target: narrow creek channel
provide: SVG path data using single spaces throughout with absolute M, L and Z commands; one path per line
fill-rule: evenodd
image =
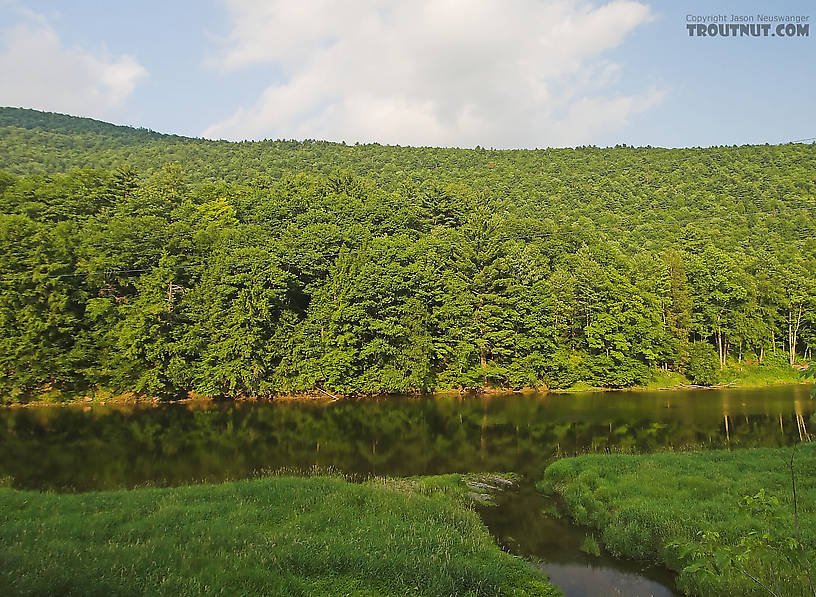
M 301 402 L 194 403 L 154 406 L 97 405 L 0 409 L 0 481 L 15 488 L 69 492 L 220 481 L 258 476 L 270 471 L 333 471 L 358 477 L 428 475 L 455 472 L 515 472 L 525 479 L 518 488 L 499 494 L 496 506 L 479 508 L 482 518 L 502 548 L 530 559 L 569 597 L 618 595 L 675 596 L 673 576 L 669 571 L 615 559 L 604 553 L 594 557 L 581 550 L 588 532 L 572 525 L 566 517 L 551 516 L 556 506 L 535 491 L 534 483 L 556 458 L 587 452 L 648 452 L 666 450 L 788 446 L 816 430 L 816 401 L 809 400 L 809 387 L 793 385 L 750 390 L 615 392 L 565 395 L 515 395 L 480 397 L 397 397 L 329 403 Z
M 496 496 L 495 505 L 479 507 L 479 512 L 484 522 L 499 543 L 505 550 L 528 559 L 550 577 L 551 582 L 561 590 L 566 597 L 667 597 L 682 595 L 674 589 L 674 574 L 664 568 L 613 558 L 602 550 L 599 555 L 588 554 L 582 548 L 588 536 L 594 536 L 592 532 L 572 524 L 554 500 L 539 493 L 531 482 L 525 480 L 515 489 L 503 492 Z

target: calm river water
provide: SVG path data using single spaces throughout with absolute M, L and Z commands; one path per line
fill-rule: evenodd
M 674 595 L 671 578 L 666 571 L 641 569 L 636 564 L 586 556 L 578 550 L 584 531 L 540 514 L 549 505 L 530 487 L 554 458 L 586 452 L 703 449 L 790 445 L 816 431 L 816 402 L 810 400 L 808 386 L 783 386 L 750 390 L 674 391 L 424 398 L 397 397 L 328 403 L 294 402 L 193 403 L 161 406 L 85 406 L 0 409 L 0 478 L 15 488 L 76 491 L 237 479 L 285 468 L 297 472 L 329 469 L 348 474 L 405 476 L 451 472 L 510 471 L 524 474 L 526 481 L 519 490 L 501 496 L 499 507 L 483 510 L 483 519 L 502 545 L 517 553 L 542 560 L 541 566 L 568 595 Z

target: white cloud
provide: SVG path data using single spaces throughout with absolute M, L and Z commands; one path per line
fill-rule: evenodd
M 257 100 L 203 132 L 208 137 L 237 139 L 272 137 L 372 141 L 403 144 L 514 147 L 537 147 L 591 143 L 601 134 L 622 129 L 633 117 L 661 100 L 663 91 L 649 88 L 631 96 L 611 92 L 622 68 L 603 57 L 605 52 L 621 44 L 631 31 L 652 18 L 649 7 L 633 0 L 616 0 L 597 7 L 574 0 L 304 0 L 226 0 L 232 27 L 220 56 L 211 64 L 229 71 L 259 65 L 274 65 L 284 76 L 268 86 Z
M 147 71 L 131 56 L 111 56 L 104 53 L 97 55 L 77 47 L 65 47 L 54 29 L 41 17 L 32 13 L 24 13 L 25 19 L 12 27 L 0 29 L 0 105 L 34 108 L 86 116 L 103 117 L 114 114 L 114 110 L 131 94 L 139 80 L 147 75 Z

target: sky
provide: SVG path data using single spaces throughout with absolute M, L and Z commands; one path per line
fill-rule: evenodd
M 787 142 L 816 136 L 816 4 L 809 2 L 599 0 L 176 0 L 129 2 L 122 0 L 0 0 L 0 105 L 35 108 L 153 129 L 161 132 L 217 139 L 313 139 L 423 146 L 529 148 L 621 145 L 677 147 Z M 735 15 L 807 16 L 809 36 L 725 37 L 689 36 L 690 18 Z

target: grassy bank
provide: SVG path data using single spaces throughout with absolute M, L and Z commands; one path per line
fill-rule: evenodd
M 549 467 L 538 486 L 540 490 L 560 493 L 573 520 L 597 530 L 606 549 L 615 555 L 658 562 L 681 572 L 677 583 L 686 593 L 694 595 L 766 595 L 770 594 L 735 567 L 726 570 L 727 560 L 721 569 L 716 569 L 714 554 L 723 559 L 728 554 L 746 556 L 740 567 L 771 587 L 778 583 L 777 595 L 810 595 L 804 568 L 796 553 L 774 548 L 745 550 L 750 543 L 783 544 L 794 536 L 793 508 L 789 464 L 791 449 L 756 449 L 732 452 L 672 453 L 645 455 L 588 455 L 560 460 Z M 796 462 L 799 515 L 803 543 L 811 563 L 816 559 L 816 456 L 816 445 L 802 445 L 797 450 Z M 775 517 L 772 522 L 741 504 L 743 496 L 755 496 L 763 490 L 767 496 L 778 497 L 779 505 L 771 507 Z M 710 531 L 720 534 L 716 541 L 701 539 L 699 531 Z M 694 547 L 706 553 L 700 558 L 686 552 L 686 547 Z M 755 508 L 762 498 L 750 500 Z
M 415 480 L 377 481 L 357 485 L 332 477 L 295 478 L 277 477 L 213 485 L 60 495 L 0 489 L 0 595 L 127 595 L 146 594 L 171 595 L 446 595 L 557 595 L 554 589 L 527 563 L 499 550 L 475 513 L 462 506 L 468 492 L 458 475 Z
M 136 395 L 132 393 L 118 394 L 108 391 L 100 390 L 93 393 L 81 392 L 64 392 L 54 389 L 36 394 L 10 393 L 0 396 L 0 407 L 5 406 L 80 404 L 88 403 L 101 404 L 157 404 L 163 402 L 157 398 Z M 738 388 L 755 388 L 787 384 L 808 383 L 801 371 L 785 365 L 776 366 L 732 363 L 718 374 L 717 385 Z M 625 388 L 596 387 L 581 381 L 566 389 L 525 388 L 516 393 L 534 393 L 538 392 L 571 393 L 600 392 L 612 390 L 650 391 L 661 390 L 688 389 L 692 382 L 680 373 L 655 370 L 651 379 L 646 384 Z M 268 398 L 276 400 L 301 400 L 325 402 L 331 402 L 334 398 L 327 394 L 314 391 L 289 394 L 277 394 Z M 461 395 L 459 390 L 436 390 L 431 393 L 436 396 Z M 512 393 L 509 389 L 488 388 L 481 392 L 487 394 Z M 195 395 L 183 401 L 208 401 L 213 399 Z M 376 394 L 371 397 L 386 397 L 390 394 Z M 255 400 L 252 396 L 242 400 Z
M 736 363 L 732 362 L 725 368 L 717 372 L 716 384 L 712 387 L 755 388 L 777 385 L 807 383 L 800 370 L 793 368 L 786 364 L 777 365 Z M 645 391 L 689 389 L 693 382 L 683 374 L 671 371 L 655 370 L 651 378 L 643 384 L 622 389 L 637 391 Z M 558 393 L 578 393 L 598 391 L 608 391 L 610 388 L 592 386 L 583 382 L 579 382 L 566 389 L 553 390 Z

